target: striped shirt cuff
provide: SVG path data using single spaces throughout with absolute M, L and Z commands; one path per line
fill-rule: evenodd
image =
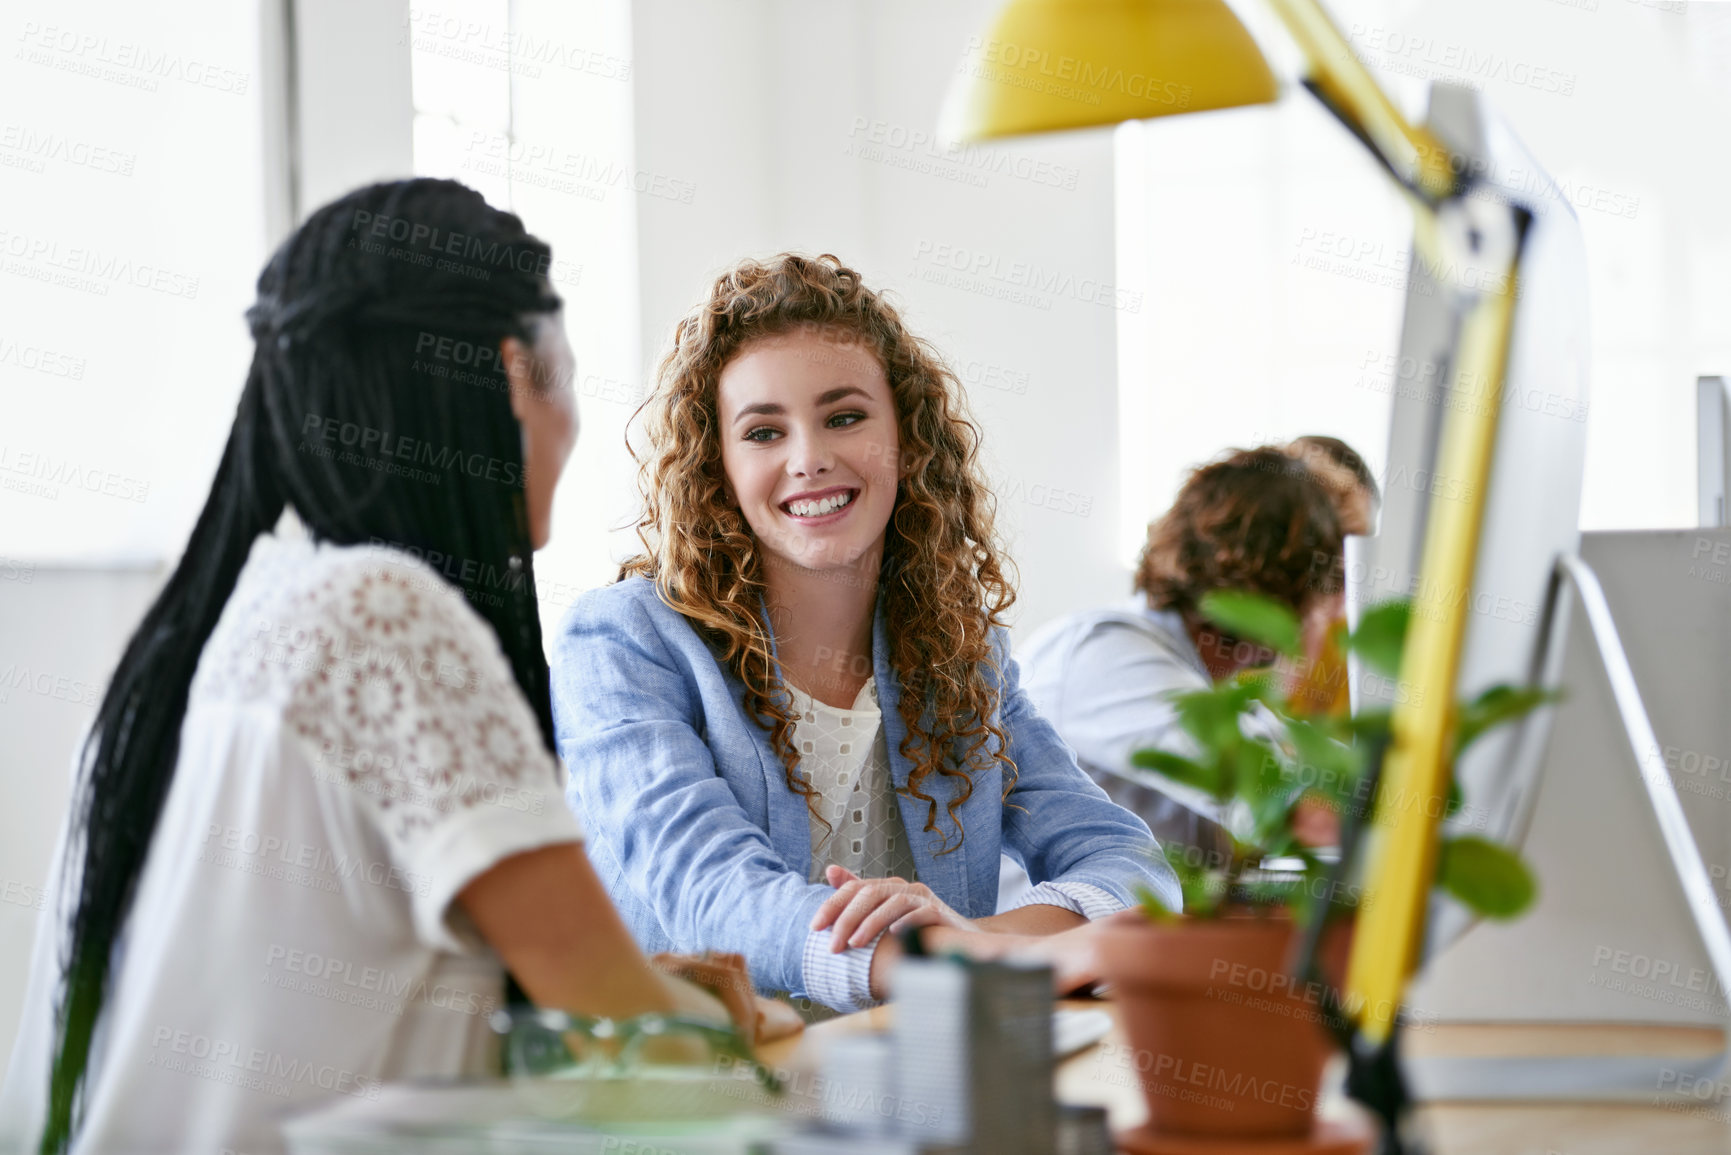
M 835 953 L 830 950 L 833 927 L 809 932 L 802 954 L 802 969 L 804 993 L 808 998 L 842 1012 L 851 1012 L 878 1005 L 870 990 L 870 968 L 874 952 L 882 933 L 868 945 Z
M 1085 883 L 1070 881 L 1046 881 L 1033 887 L 1010 906 L 1011 910 L 1030 905 L 1050 905 L 1067 909 L 1093 921 L 1127 908 L 1125 904 L 1101 888 Z

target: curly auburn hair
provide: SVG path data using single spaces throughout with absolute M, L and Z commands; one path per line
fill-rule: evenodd
M 1145 596 L 1151 608 L 1193 615 L 1203 595 L 1216 590 L 1252 591 L 1272 597 L 1301 612 L 1311 597 L 1336 593 L 1342 588 L 1342 518 L 1327 484 L 1306 464 L 1279 447 L 1267 446 L 1249 450 L 1234 450 L 1192 472 L 1171 508 L 1150 526 L 1133 587 Z
M 1380 503 L 1382 495 L 1374 473 L 1361 454 L 1341 439 L 1328 435 L 1304 435 L 1294 439 L 1285 447 L 1287 452 L 1314 466 L 1319 462 L 1327 462 L 1347 471 L 1356 485 L 1362 488 L 1371 499 L 1373 505 Z
M 978 463 L 979 431 L 966 413 L 960 383 L 933 347 L 906 330 L 896 309 L 836 257 L 784 253 L 765 261 L 746 259 L 715 281 L 707 297 L 678 323 L 652 393 L 640 410 L 648 446 L 630 449 L 638 464 L 642 510 L 637 529 L 645 551 L 624 563 L 619 577 L 638 575 L 654 580 L 660 599 L 691 621 L 745 685 L 745 711 L 769 732 L 789 784 L 817 815 L 815 790 L 802 773 L 792 739 L 795 718 L 772 656 L 772 635 L 763 615 L 766 556 L 740 510 L 726 499 L 716 391 L 724 367 L 754 341 L 804 330 L 872 350 L 884 368 L 898 419 L 901 476 L 878 574 L 878 588 L 907 734 L 899 750 L 914 766 L 902 793 L 927 803 L 926 831 L 937 833 L 945 854 L 963 841 L 956 810 L 973 794 L 973 773 L 1001 765 L 1007 802 L 1017 777 L 1005 732 L 997 720 L 1002 690 L 990 636 L 1016 598 L 994 524 L 995 501 Z M 933 773 L 960 781 L 947 810 L 958 831 L 954 847 L 936 822 L 937 802 L 921 785 Z
M 1341 519 L 1343 534 L 1367 535 L 1373 532 L 1375 511 L 1381 500 L 1381 494 L 1374 475 L 1363 458 L 1344 441 L 1326 435 L 1306 435 L 1295 439 L 1282 448 L 1288 455 L 1305 463 L 1329 490 Z

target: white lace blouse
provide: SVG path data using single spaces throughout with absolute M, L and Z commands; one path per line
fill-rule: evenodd
M 796 716 L 793 739 L 800 758 L 800 767 L 818 794 L 817 812 L 811 816 L 811 859 L 808 882 L 824 882 L 826 867 L 835 863 L 862 877 L 916 879 L 915 866 L 891 781 L 887 743 L 874 682 L 865 683 L 851 708 L 844 709 L 823 703 L 788 685 Z
M 281 1152 L 278 1118 L 331 1095 L 374 1097 L 385 1079 L 484 1073 L 496 1055 L 486 1017 L 502 1000 L 502 967 L 452 901 L 467 883 L 511 854 L 583 837 L 563 797 L 564 778 L 490 628 L 454 588 L 405 554 L 380 548 L 315 545 L 291 516 L 257 542 L 200 661 L 184 720 L 177 768 L 113 965 L 87 1075 L 78 1152 Z M 24 1019 L 0 1097 L 0 1149 L 33 1149 L 44 1117 L 61 924 L 51 901 L 38 932 Z M 59 853 L 48 894 L 59 886 Z

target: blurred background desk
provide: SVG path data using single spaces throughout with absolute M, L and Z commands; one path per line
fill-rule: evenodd
M 1731 1155 L 1731 1093 L 1721 1101 L 1690 1105 L 1687 1113 L 1645 1104 L 1437 1104 L 1421 1108 L 1420 1115 L 1433 1144 L 1433 1155 L 1631 1155 L 1642 1151 L 1670 1155 Z M 1709 1028 L 1654 1026 L 1438 1024 L 1408 1033 L 1407 1050 L 1414 1054 L 1501 1054 L 1556 1055 L 1586 1053 L 1685 1055 L 1717 1053 L 1720 1032 Z M 1115 1129 L 1134 1127 L 1146 1119 L 1146 1108 L 1120 1033 L 1115 1029 L 1105 1039 L 1059 1062 L 1056 1091 L 1061 1101 L 1106 1106 Z M 888 1029 L 894 1008 L 884 1007 L 840 1018 L 811 1028 L 800 1037 L 763 1047 L 761 1056 L 770 1066 L 787 1069 L 816 1069 L 826 1040 L 843 1033 Z M 1059 1007 L 1116 1010 L 1110 1001 L 1064 1000 Z M 1325 1101 L 1324 1112 L 1344 1108 L 1336 1095 Z

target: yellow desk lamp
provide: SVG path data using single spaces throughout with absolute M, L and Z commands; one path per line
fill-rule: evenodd
M 1407 120 L 1353 53 L 1343 34 L 1315 0 L 1267 0 L 1307 58 L 1305 85 L 1377 158 L 1414 205 L 1416 254 L 1458 300 L 1461 316 L 1450 384 L 1471 383 L 1479 403 L 1447 410 L 1435 472 L 1459 487 L 1433 488 L 1424 530 L 1420 575 L 1401 675 L 1410 692 L 1395 709 L 1380 798 L 1440 799 L 1446 794 L 1452 718 L 1468 600 L 1457 594 L 1471 588 L 1497 428 L 1527 212 L 1515 204 L 1467 196 L 1455 173 L 1465 168 L 1430 131 Z M 988 35 L 975 41 L 946 101 L 940 129 L 951 140 L 969 141 L 1114 124 L 1125 120 L 1266 103 L 1276 99 L 1276 82 L 1250 35 L 1221 0 L 1008 0 Z M 1381 1048 L 1392 1039 L 1405 985 L 1419 960 L 1435 863 L 1439 806 L 1408 805 L 1379 811 L 1368 842 L 1364 894 L 1342 1003 L 1364 1041 Z

